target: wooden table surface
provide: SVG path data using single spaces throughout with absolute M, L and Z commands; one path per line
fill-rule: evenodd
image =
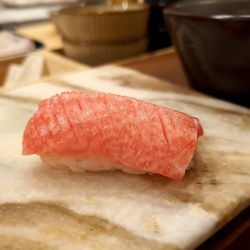
M 150 54 L 122 62 L 118 64 L 141 72 L 158 78 L 168 82 L 188 88 L 190 88 L 187 81 L 182 68 L 180 61 L 175 52 L 173 48 L 162 50 L 162 51 Z M 246 249 L 250 249 L 250 242 L 249 238 L 250 234 L 250 206 L 248 208 L 212 237 L 201 245 L 198 249 L 200 250 L 205 249 L 226 249 L 230 250 L 239 249 L 243 250 Z
M 139 57 L 124 61 L 118 62 L 118 64 L 127 67 L 131 68 L 143 73 L 153 76 L 162 80 L 167 81 L 174 84 L 186 87 L 188 87 L 188 83 L 181 66 L 179 59 L 176 54 L 174 48 L 169 48 L 154 53 L 150 53 Z
M 34 24 L 22 27 L 19 27 L 15 30 L 17 34 L 27 38 L 32 39 L 41 43 L 48 49 L 51 50 L 62 49 L 63 45 L 62 40 L 55 27 L 53 23 L 51 22 L 41 22 L 43 23 Z

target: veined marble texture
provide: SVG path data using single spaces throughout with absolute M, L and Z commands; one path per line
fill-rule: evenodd
M 83 250 L 134 249 L 193 249 L 209 237 L 250 204 L 250 110 L 202 95 L 187 89 L 177 87 L 131 70 L 112 66 L 108 66 L 88 71 L 75 73 L 46 82 L 42 82 L 16 89 L 0 92 L 0 249 L 79 249 Z M 179 110 L 199 118 L 205 130 L 205 136 L 200 139 L 192 166 L 182 181 L 174 181 L 158 175 L 131 175 L 119 171 L 92 173 L 77 173 L 58 171 L 45 168 L 37 156 L 21 156 L 22 134 L 26 123 L 36 109 L 39 101 L 54 94 L 69 90 L 86 91 L 100 91 L 130 96 L 147 101 Z

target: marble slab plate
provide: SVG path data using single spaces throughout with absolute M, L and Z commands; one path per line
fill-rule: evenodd
M 177 87 L 134 71 L 112 66 L 89 71 L 75 73 L 47 82 L 42 82 L 6 92 L 0 92 L 0 249 L 103 249 L 194 249 L 250 204 L 250 110 L 205 96 L 189 90 Z M 193 165 L 182 181 L 175 181 L 156 175 L 132 175 L 117 171 L 79 174 L 75 173 L 50 170 L 41 165 L 39 156 L 22 156 L 22 134 L 25 124 L 36 109 L 39 101 L 56 93 L 69 90 L 86 91 L 101 91 L 131 96 L 182 111 L 200 118 L 206 134 L 199 142 Z

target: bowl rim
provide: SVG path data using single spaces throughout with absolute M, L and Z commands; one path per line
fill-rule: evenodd
M 93 5 L 92 7 L 84 6 L 67 7 L 62 9 L 57 12 L 57 15 L 70 16 L 92 16 L 109 15 L 126 14 L 130 13 L 143 12 L 146 10 L 149 10 L 149 4 L 143 3 L 145 4 L 128 4 L 131 6 L 135 6 L 139 7 L 134 9 L 112 9 L 104 11 L 100 11 L 94 10 Z M 78 9 L 86 10 L 82 12 L 77 13 L 76 14 L 74 10 L 80 10 Z M 104 6 L 106 5 L 98 5 L 100 6 Z M 72 11 L 70 14 L 69 11 Z M 108 7 L 110 7 L 111 6 L 106 6 Z M 90 8 L 89 9 L 89 10 L 86 9 Z
M 204 15 L 198 14 L 188 13 L 181 10 L 185 10 L 186 9 L 182 7 L 191 6 L 198 6 L 212 4 L 214 3 L 223 4 L 223 2 L 219 2 L 212 0 L 207 0 L 209 1 L 204 1 L 201 3 L 186 3 L 174 4 L 169 7 L 165 7 L 163 11 L 165 16 L 185 17 L 185 18 L 194 19 L 210 20 L 217 21 L 237 21 L 250 20 L 250 14 L 248 15 L 214 15 L 208 14 Z M 244 0 L 240 0 L 236 3 L 246 3 L 249 1 Z M 235 3 L 237 2 L 232 0 L 227 2 L 228 3 Z

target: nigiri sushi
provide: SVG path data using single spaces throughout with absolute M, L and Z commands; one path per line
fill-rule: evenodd
M 48 99 L 41 101 L 38 109 L 26 126 L 23 138 L 23 155 L 38 154 L 46 164 L 56 168 L 68 168 L 74 171 L 95 171 L 119 169 L 129 173 L 156 173 L 177 180 L 182 179 L 191 161 L 197 145 L 198 138 L 203 135 L 203 129 L 198 119 L 183 113 L 172 110 L 168 108 L 148 103 L 129 97 L 103 93 L 64 92 Z

